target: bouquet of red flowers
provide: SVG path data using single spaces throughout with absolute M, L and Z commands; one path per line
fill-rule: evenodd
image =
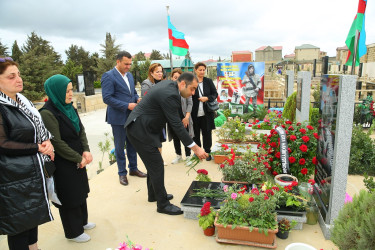
M 319 138 L 315 128 L 310 125 L 306 125 L 299 123 L 294 123 L 287 121 L 281 125 L 285 130 L 287 137 L 289 157 L 289 164 L 290 172 L 293 176 L 297 177 L 300 182 L 307 182 L 309 178 L 315 171 L 315 166 L 318 162 L 316 158 L 317 139 Z M 271 171 L 274 176 L 282 173 L 282 164 L 280 158 L 280 140 L 277 132 L 273 128 L 268 136 L 267 135 L 262 138 L 262 142 L 259 146 L 266 150 L 267 150 L 266 156 L 268 160 L 265 164 L 267 168 Z

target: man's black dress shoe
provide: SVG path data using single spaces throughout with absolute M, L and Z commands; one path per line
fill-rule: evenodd
M 206 159 L 206 161 L 211 161 L 212 159 L 211 155 L 209 155 Z
M 119 176 L 120 184 L 125 185 L 125 186 L 128 185 L 128 180 L 126 175 L 122 176 Z
M 178 207 L 172 204 L 170 204 L 163 208 L 157 208 L 157 212 L 166 214 L 171 215 L 178 215 L 183 214 L 183 211 Z
M 173 195 L 171 194 L 167 194 L 167 200 L 169 200 L 173 199 Z M 149 202 L 154 202 L 157 200 L 154 198 L 150 198 L 149 196 L 148 201 Z
M 142 178 L 147 177 L 147 174 L 144 173 L 139 170 L 135 170 L 137 171 L 130 171 L 129 175 L 132 176 L 137 176 Z

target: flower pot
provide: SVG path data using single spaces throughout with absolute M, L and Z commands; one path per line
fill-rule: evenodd
M 215 226 L 211 226 L 211 227 L 206 228 L 208 229 L 203 230 L 204 234 L 204 235 L 209 236 L 213 236 L 215 233 Z
M 281 239 L 287 239 L 289 235 L 289 231 L 286 231 L 282 232 L 280 231 L 276 233 L 276 236 Z
M 214 155 L 214 161 L 216 164 L 220 164 L 224 162 L 225 160 L 229 160 L 229 158 L 225 155 Z
M 277 184 L 283 187 L 292 184 L 293 181 L 298 182 L 298 179 L 294 176 L 287 174 L 278 174 L 280 175 L 276 175 L 274 179 Z
M 276 239 L 276 234 L 278 231 L 278 229 L 272 230 L 268 230 L 268 234 L 267 236 L 262 232 L 261 234 L 258 229 L 259 228 L 255 228 L 250 232 L 249 227 L 242 226 L 238 226 L 232 229 L 232 225 L 227 225 L 227 227 L 217 223 L 218 217 L 217 215 L 214 223 L 217 229 L 216 241 L 224 243 L 247 245 L 262 247 L 269 248 L 277 248 Z

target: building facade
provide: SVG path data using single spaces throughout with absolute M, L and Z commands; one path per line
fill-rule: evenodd
M 255 61 L 257 62 L 276 63 L 282 60 L 282 46 L 272 46 L 274 47 L 268 46 L 263 46 L 255 50 Z
M 253 53 L 250 51 L 232 51 L 231 60 L 231 62 L 249 62 L 253 61 Z
M 303 45 L 295 47 L 295 60 L 298 61 L 310 61 L 316 59 L 320 59 L 320 48 L 313 45 L 307 44 L 303 44 Z

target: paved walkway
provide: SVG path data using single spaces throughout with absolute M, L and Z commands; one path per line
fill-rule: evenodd
M 205 237 L 196 220 L 185 219 L 183 215 L 173 216 L 162 214 L 156 212 L 156 204 L 147 202 L 146 179 L 129 176 L 129 186 L 123 186 L 119 184 L 116 165 L 109 166 L 107 157 L 104 161 L 106 168 L 101 174 L 95 175 L 98 162 L 101 157 L 97 144 L 105 139 L 104 132 L 111 132 L 111 127 L 104 122 L 105 110 L 100 110 L 81 115 L 82 121 L 86 129 L 91 150 L 94 156 L 94 161 L 88 169 L 91 190 L 88 200 L 89 220 L 97 224 L 96 228 L 87 232 L 92 238 L 88 243 L 74 243 L 65 239 L 58 211 L 52 206 L 52 210 L 55 220 L 39 227 L 39 247 L 43 250 L 89 249 L 91 250 L 113 248 L 117 247 L 120 242 L 125 241 L 127 235 L 134 242 L 156 250 L 181 249 L 260 249 L 243 246 L 222 244 L 217 243 L 214 237 Z M 168 164 L 165 168 L 165 179 L 167 191 L 174 195 L 173 203 L 179 205 L 187 189 L 196 176 L 193 172 L 187 176 L 185 166 L 181 163 L 174 165 L 169 164 L 175 156 L 172 142 L 163 143 L 163 157 Z M 277 239 L 278 249 L 284 249 L 289 244 L 295 242 L 301 242 L 309 244 L 318 249 L 337 249 L 331 241 L 325 240 L 318 224 L 313 226 L 304 224 L 302 230 L 293 230 L 287 240 Z M 347 190 L 351 196 L 364 187 L 361 176 L 349 176 Z M 198 167 L 207 169 L 213 181 L 220 181 L 221 175 L 216 164 L 204 161 Z M 7 249 L 6 238 L 2 237 L 0 241 L 0 249 Z M 145 171 L 143 163 L 139 160 L 139 169 Z

